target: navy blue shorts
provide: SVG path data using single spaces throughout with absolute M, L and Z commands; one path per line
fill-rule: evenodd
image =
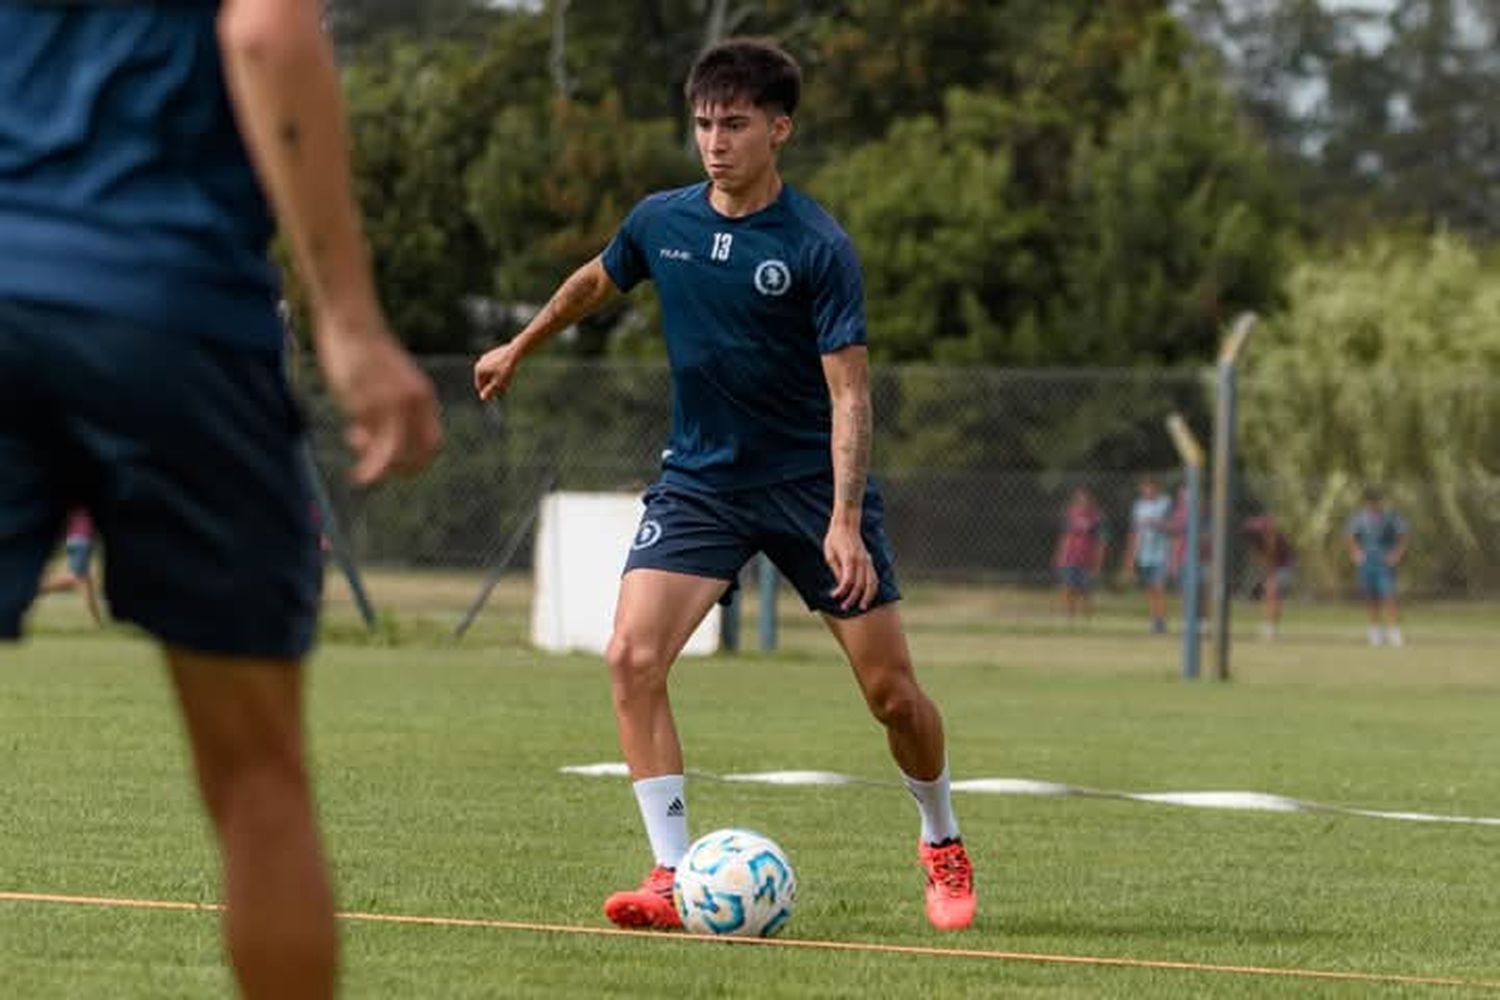
M 301 658 L 314 641 L 322 572 L 318 541 L 308 512 L 313 496 L 301 455 L 305 426 L 286 384 L 279 354 L 146 329 L 93 314 L 0 300 L 0 638 L 16 638 L 69 509 L 86 507 L 106 548 L 105 591 L 114 617 L 137 624 L 167 644 L 211 654 L 279 659 Z
M 824 559 L 823 546 L 833 505 L 834 492 L 831 477 L 814 477 L 747 490 L 707 493 L 659 481 L 644 494 L 645 511 L 623 571 L 648 568 L 729 581 L 724 603 L 734 591 L 740 570 L 756 552 L 763 552 L 798 591 L 808 609 L 847 619 L 865 613 L 857 609 L 842 610 L 832 596 L 837 580 Z M 863 503 L 861 533 L 879 578 L 879 588 L 870 608 L 900 600 L 891 549 L 883 527 L 883 500 L 872 483 Z

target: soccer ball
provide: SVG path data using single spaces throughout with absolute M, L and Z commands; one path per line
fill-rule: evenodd
M 770 936 L 778 932 L 792 914 L 796 895 L 796 879 L 788 858 L 773 840 L 745 829 L 724 829 L 705 835 L 694 842 L 677 868 L 674 884 L 674 900 L 685 930 L 692 933 L 735 936 Z

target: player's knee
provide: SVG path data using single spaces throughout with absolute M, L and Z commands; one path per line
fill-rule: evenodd
M 888 728 L 907 729 L 915 722 L 921 710 L 925 697 L 909 673 L 895 673 L 869 686 L 866 690 L 865 695 L 868 707 L 875 719 Z
M 294 746 L 267 747 L 264 752 L 237 755 L 206 769 L 202 786 L 206 806 L 213 819 L 220 825 L 232 819 L 238 822 L 274 825 L 310 809 L 311 793 L 307 770 L 298 748 Z
M 609 665 L 617 702 L 636 698 L 664 686 L 668 663 L 666 653 L 658 644 L 617 633 L 610 641 L 606 651 L 606 659 Z

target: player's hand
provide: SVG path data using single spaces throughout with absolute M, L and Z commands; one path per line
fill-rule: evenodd
M 522 355 L 517 341 L 513 340 L 487 352 L 479 358 L 474 367 L 474 384 L 480 400 L 487 401 L 506 392 L 520 362 Z
M 411 474 L 424 468 L 439 450 L 442 440 L 439 412 L 432 385 L 390 333 L 378 311 L 360 323 L 325 317 L 318 324 L 318 355 L 327 385 L 349 422 L 345 437 L 356 458 L 350 477 L 358 485 L 369 485 L 391 474 Z
M 871 556 L 863 542 L 857 522 L 851 525 L 836 522 L 831 524 L 824 541 L 824 557 L 837 582 L 831 594 L 842 610 L 847 611 L 857 608 L 860 612 L 868 609 L 878 593 L 879 581 Z

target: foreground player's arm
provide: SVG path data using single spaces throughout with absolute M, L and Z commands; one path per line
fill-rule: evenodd
M 346 127 L 332 50 L 319 22 L 321 6 L 304 0 L 224 0 L 217 26 L 226 77 L 240 130 L 282 228 L 291 244 L 297 268 L 312 302 L 315 346 L 330 389 L 351 422 L 348 438 L 358 455 L 353 475 L 357 482 L 371 482 L 390 472 L 414 472 L 430 460 L 442 440 L 432 387 L 391 335 L 376 295 L 370 265 L 352 196 Z
M 486 352 L 476 363 L 474 372 L 475 388 L 481 399 L 486 400 L 505 392 L 522 359 L 557 334 L 597 311 L 620 294 L 607 272 L 600 257 L 595 257 L 572 274 L 521 332 L 505 344 Z
M 870 555 L 863 542 L 861 530 L 864 497 L 870 465 L 873 425 L 867 348 L 859 344 L 823 356 L 822 363 L 832 402 L 832 460 L 834 479 L 834 503 L 824 547 L 826 558 L 838 581 L 833 596 L 846 609 L 868 607 L 877 594 L 879 581 Z

